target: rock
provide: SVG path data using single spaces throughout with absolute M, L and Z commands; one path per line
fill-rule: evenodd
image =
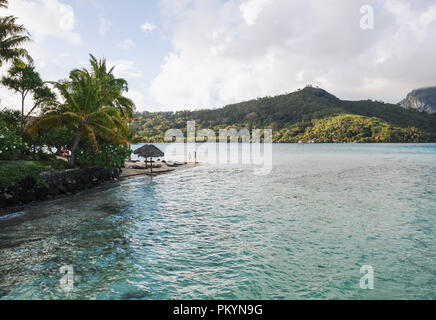
M 423 88 L 414 90 L 407 95 L 406 99 L 400 102 L 400 105 L 404 108 L 409 109 L 413 109 L 431 114 L 431 113 L 436 112 L 436 87 L 431 87 L 427 88 Z
M 63 194 L 67 195 L 96 186 L 106 181 L 113 181 L 119 178 L 121 170 L 118 168 L 113 169 L 95 168 L 88 168 L 84 169 L 73 169 L 61 171 L 47 172 L 42 173 L 41 176 L 45 183 L 40 185 L 34 179 L 26 179 L 13 186 L 5 188 L 0 188 L 0 208 L 4 208 L 14 206 L 21 204 L 26 204 L 35 201 L 39 201 Z
M 4 193 L 3 196 L 6 200 L 9 200 L 13 198 L 13 196 L 8 193 Z

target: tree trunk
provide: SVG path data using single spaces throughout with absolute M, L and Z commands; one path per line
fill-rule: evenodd
M 23 94 L 22 97 L 22 107 L 21 118 L 20 135 L 23 136 L 24 126 L 24 106 L 25 98 Z
M 69 168 L 74 168 L 75 164 L 75 160 L 77 148 L 79 144 L 81 137 L 82 132 L 81 128 L 79 128 L 77 133 L 76 134 L 74 142 L 71 151 L 71 155 L 68 164 Z

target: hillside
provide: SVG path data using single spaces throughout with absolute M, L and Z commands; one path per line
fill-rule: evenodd
M 406 99 L 400 102 L 401 106 L 407 109 L 413 109 L 430 114 L 436 112 L 436 87 L 431 87 L 427 88 L 423 88 L 414 90 L 407 95 Z
M 137 114 L 138 120 L 134 126 L 138 134 L 149 142 L 162 142 L 165 131 L 172 128 L 186 130 L 186 122 L 192 120 L 197 121 L 197 128 L 209 128 L 217 131 L 222 128 L 273 128 L 275 142 L 292 142 L 313 140 L 321 142 L 421 142 L 436 141 L 436 115 L 429 115 L 413 110 L 407 110 L 397 105 L 371 101 L 347 101 L 341 100 L 322 89 L 310 87 L 292 93 L 271 97 L 260 98 L 227 106 L 219 109 L 192 111 L 145 113 Z M 320 127 L 320 120 L 328 121 Z M 334 132 L 339 136 L 335 138 L 330 136 Z M 312 131 L 318 126 L 317 135 Z M 349 121 L 354 122 L 350 127 Z

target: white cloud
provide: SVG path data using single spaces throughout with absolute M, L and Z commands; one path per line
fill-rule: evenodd
M 109 61 L 107 62 L 109 66 L 115 66 L 114 73 L 117 77 L 126 78 L 139 78 L 143 76 L 143 72 L 139 70 L 135 67 L 135 62 L 130 60 L 112 60 L 114 61 Z
M 146 105 L 145 101 L 145 97 L 143 93 L 139 91 L 135 90 L 129 90 L 129 91 L 125 93 L 125 96 L 133 100 L 136 106 L 136 110 L 141 111 L 145 110 Z
M 164 16 L 172 17 L 176 16 L 184 11 L 193 1 L 194 0 L 160 0 L 159 3 L 162 12 Z
M 120 42 L 117 46 L 122 49 L 127 50 L 131 49 L 136 48 L 136 44 L 132 39 L 126 38 L 128 39 L 124 39 L 121 43 Z
M 105 36 L 110 29 L 111 29 L 112 23 L 111 21 L 103 17 L 99 17 L 99 32 L 101 36 Z
M 13 0 L 9 2 L 9 8 L 0 10 L 2 15 L 5 13 L 11 15 L 19 16 L 19 22 L 23 24 L 28 29 L 32 36 L 33 40 L 37 41 L 41 41 L 48 37 L 53 37 L 65 40 L 76 45 L 81 43 L 81 38 L 79 33 L 75 31 L 75 15 L 72 7 L 57 0 L 35 0 L 31 1 L 21 0 Z
M 159 73 L 151 83 L 150 95 L 166 109 L 180 108 L 213 107 L 247 99 L 293 91 L 310 83 L 321 86 L 342 98 L 355 99 L 380 99 L 391 102 L 398 102 L 411 90 L 418 87 L 435 85 L 434 74 L 436 67 L 436 43 L 432 37 L 436 32 L 436 5 L 425 0 L 372 0 L 368 3 L 374 4 L 376 28 L 372 31 L 360 29 L 360 8 L 365 2 L 342 0 L 321 1 L 277 0 L 194 0 L 181 2 L 182 11 L 177 14 L 172 41 L 173 49 L 167 56 Z M 165 6 L 166 0 L 161 0 L 161 7 Z
M 26 47 L 34 59 L 36 70 L 40 73 L 41 77 L 44 81 L 56 81 L 67 78 L 70 70 L 79 66 L 71 53 L 62 51 L 54 52 L 51 50 L 45 49 L 34 42 L 26 45 Z M 0 85 L 0 108 L 6 107 L 14 109 L 21 109 L 21 99 L 20 95 L 13 92 Z M 31 96 L 27 96 L 25 103 L 25 109 L 29 111 L 33 103 Z M 0 69 L 0 75 L 5 75 L 11 64 L 5 64 Z
M 253 25 L 256 21 L 257 17 L 260 15 L 263 10 L 265 6 L 272 4 L 273 0 L 247 0 L 242 3 L 239 7 L 241 11 L 242 15 L 244 19 L 248 25 Z
M 140 28 L 142 32 L 147 33 L 151 32 L 157 28 L 156 26 L 148 22 L 147 22 L 143 24 L 142 24 Z
M 0 15 L 14 15 L 19 17 L 18 21 L 25 26 L 30 33 L 33 41 L 24 45 L 34 59 L 37 71 L 40 73 L 43 80 L 57 81 L 68 76 L 68 72 L 73 68 L 77 66 L 74 58 L 69 51 L 70 48 L 82 44 L 81 35 L 75 29 L 76 21 L 74 11 L 72 7 L 57 0 L 13 0 L 9 2 L 9 9 L 0 9 Z M 20 109 L 21 105 L 21 100 L 20 96 L 0 85 L 1 107 L 9 107 L 15 109 Z M 56 43 L 60 42 L 57 51 L 44 47 L 50 40 Z M 26 110 L 29 110 L 32 104 L 32 100 L 29 96 L 26 100 Z M 5 74 L 10 65 L 5 64 L 0 70 L 1 75 Z

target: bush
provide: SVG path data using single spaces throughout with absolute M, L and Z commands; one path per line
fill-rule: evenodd
M 76 160 L 78 164 L 82 167 L 90 167 L 95 166 L 107 168 L 112 168 L 121 167 L 126 159 L 130 156 L 132 152 L 130 148 L 122 145 L 109 143 L 99 143 L 100 153 L 95 153 L 92 148 L 92 147 L 88 145 L 79 149 L 77 153 Z
M 4 123 L 0 123 L 0 159 L 10 159 L 14 157 L 23 155 L 27 150 L 27 145 L 20 136 L 16 134 L 14 130 L 8 128 Z
M 0 112 L 0 119 L 1 127 L 7 126 L 10 129 L 14 129 L 18 131 L 20 127 L 21 115 L 20 111 L 8 109 L 2 109 Z
M 0 186 L 6 187 L 15 185 L 21 181 L 28 178 L 34 179 L 38 183 L 43 184 L 44 182 L 40 175 L 43 172 L 49 169 L 43 164 L 39 162 L 35 161 L 0 161 Z
M 58 159 L 54 154 L 50 154 L 44 153 L 40 152 L 42 153 L 38 153 L 33 156 L 34 160 L 39 161 L 39 162 L 44 164 L 50 168 L 55 170 L 59 170 L 66 169 L 68 165 L 66 161 Z

